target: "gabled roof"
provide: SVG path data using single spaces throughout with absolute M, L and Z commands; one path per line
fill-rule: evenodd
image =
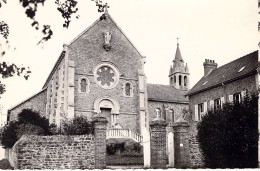
M 113 19 L 109 14 L 107 11 L 106 14 L 103 14 L 91 25 L 77 36 L 67 45 L 69 47 L 71 45 L 85 33 L 89 30 L 96 24 L 100 21 L 106 19 L 108 16 L 111 20 L 122 33 L 126 38 L 129 42 L 139 54 L 142 58 L 143 57 L 140 52 L 134 45 L 130 40 L 125 34 L 122 30 Z M 58 66 L 64 57 L 66 52 L 64 51 L 62 51 L 60 56 L 56 62 L 54 66 L 45 83 L 43 87 L 44 88 L 45 88 L 52 77 L 52 76 L 55 72 Z
M 31 96 L 25 100 L 22 101 L 16 105 L 8 109 L 8 111 L 12 110 L 17 107 L 32 99 L 33 98 L 46 90 L 46 88 L 43 88 L 43 89 Z
M 89 30 L 96 24 L 100 21 L 105 19 L 110 18 L 111 20 L 122 33 L 126 38 L 129 42 L 139 54 L 142 58 L 143 57 L 140 52 L 134 45 L 126 35 L 123 31 L 118 25 L 115 21 L 110 15 L 107 11 L 106 13 L 101 15 L 95 22 L 86 29 L 72 40 L 68 45 L 69 47 L 72 44 L 85 33 Z
M 184 96 L 187 91 L 182 91 L 177 89 L 173 86 L 167 85 L 151 84 L 147 84 L 147 87 L 148 101 L 156 101 L 169 102 L 184 103 L 188 103 L 188 98 L 185 98 Z
M 186 95 L 193 95 L 198 93 L 227 83 L 233 81 L 237 80 L 246 76 L 252 75 L 255 74 L 258 66 L 258 51 L 256 51 L 249 54 L 239 58 L 233 61 L 213 70 L 207 75 L 201 78 Z

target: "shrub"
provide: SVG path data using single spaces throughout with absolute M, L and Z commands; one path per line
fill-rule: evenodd
M 118 152 L 121 153 L 125 150 L 124 149 L 125 142 L 120 142 L 122 143 L 110 143 L 106 145 L 107 154 L 110 155 L 115 155 L 117 151 Z
M 203 117 L 201 122 L 197 125 L 198 131 L 197 137 L 199 142 L 200 147 L 204 158 L 205 166 L 211 168 L 254 168 L 258 166 L 258 116 L 257 112 L 258 108 L 258 100 L 257 96 L 253 95 L 251 97 L 247 96 L 240 104 L 230 104 L 230 103 L 223 105 L 223 109 L 218 110 L 214 111 L 210 111 Z
M 49 125 L 49 121 L 38 113 L 28 109 L 24 109 L 21 113 L 18 114 L 18 121 L 13 121 L 6 125 L 3 130 L 1 144 L 6 148 L 12 148 L 13 146 L 20 137 L 24 134 L 29 134 L 46 135 L 50 135 Z
M 7 125 L 3 128 L 2 139 L 1 144 L 6 148 L 12 148 L 15 143 L 18 139 L 17 135 L 16 134 L 18 127 L 19 126 L 17 122 L 10 122 L 8 126 Z
M 74 119 L 63 123 L 62 128 L 62 133 L 65 135 L 80 135 L 89 134 L 93 134 L 94 130 L 94 125 L 90 122 L 84 117 L 82 116 L 77 116 L 79 117 L 75 117 Z
M 10 170 L 14 170 L 14 168 L 12 167 L 7 159 L 3 159 L 1 160 L 0 161 L 0 169 L 2 169 L 6 170 L 6 169 Z

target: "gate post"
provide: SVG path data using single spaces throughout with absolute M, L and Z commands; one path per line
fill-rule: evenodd
M 147 128 L 143 127 L 143 152 L 144 164 L 144 168 L 150 168 L 151 164 L 151 153 L 150 138 L 150 133 Z
M 106 129 L 108 121 L 107 120 L 105 117 L 94 117 L 93 119 L 94 127 L 95 145 L 95 169 L 105 169 L 106 167 Z
M 175 168 L 185 168 L 189 167 L 189 137 L 188 132 L 189 126 L 188 122 L 183 120 L 184 121 L 179 122 L 177 121 L 173 124 L 174 134 L 174 152 Z
M 157 118 L 150 122 L 151 132 L 151 156 L 152 162 L 151 164 L 152 168 L 162 168 L 160 169 L 166 168 L 166 158 L 167 160 L 166 151 L 166 125 L 165 121 L 161 118 Z

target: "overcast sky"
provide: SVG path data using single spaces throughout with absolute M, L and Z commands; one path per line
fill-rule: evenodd
M 108 10 L 112 17 L 127 36 L 146 59 L 145 72 L 148 79 L 148 83 L 165 84 L 169 83 L 168 75 L 170 66 L 175 55 L 176 47 L 176 38 L 179 37 L 180 48 L 184 61 L 188 64 L 190 72 L 190 80 L 191 88 L 203 75 L 203 63 L 205 59 L 214 59 L 220 66 L 242 56 L 257 50 L 259 37 L 257 30 L 257 0 L 165 0 L 107 0 L 110 7 Z M 5 83 L 7 92 L 1 96 L 0 103 L 4 105 L 4 114 L 11 107 L 40 91 L 49 74 L 60 54 L 64 43 L 68 44 L 71 40 L 94 22 L 102 14 L 97 12 L 97 8 L 92 0 L 79 0 L 78 6 L 79 10 L 77 15 L 81 15 L 79 19 L 73 19 L 69 29 L 62 28 L 63 20 L 59 12 L 57 11 L 53 1 L 48 0 L 44 7 L 38 9 L 37 18 L 41 24 L 50 24 L 54 33 L 52 39 L 42 45 L 36 45 L 41 38 L 40 32 L 35 31 L 31 26 L 32 21 L 25 16 L 24 11 L 18 1 L 8 0 L 8 4 L 4 5 L 0 10 L 0 18 L 9 24 L 10 28 L 10 36 L 9 36 L 11 47 L 5 56 L 0 59 L 2 61 L 9 61 L 20 65 L 29 66 L 32 72 L 31 76 L 27 81 L 22 77 L 16 77 L 5 79 L 0 78 L 1 82 Z

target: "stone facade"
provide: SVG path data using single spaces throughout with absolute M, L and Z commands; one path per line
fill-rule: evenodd
M 34 111 L 39 113 L 40 115 L 45 116 L 46 112 L 46 93 L 47 93 L 45 89 L 43 90 L 25 101 L 16 106 L 11 109 L 9 109 L 8 114 L 8 120 L 12 121 L 17 120 L 18 120 L 18 114 L 24 109 L 32 109 Z
M 153 101 L 149 100 L 148 102 L 148 106 L 149 120 L 151 121 L 156 118 L 156 109 L 160 109 L 161 113 L 163 110 L 163 105 L 166 111 L 166 115 L 171 115 L 170 114 L 170 110 L 172 110 L 173 114 L 173 122 L 179 119 L 181 116 L 183 112 L 183 110 L 188 110 L 188 102 L 179 103 L 173 102 L 167 102 Z M 170 122 L 168 117 L 166 116 L 165 117 L 166 123 L 168 124 Z

